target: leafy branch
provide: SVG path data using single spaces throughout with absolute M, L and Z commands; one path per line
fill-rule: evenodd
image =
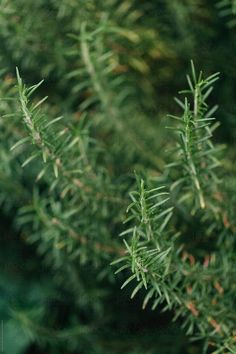
M 167 165 L 168 173 L 176 177 L 170 187 L 170 191 L 180 195 L 178 203 L 182 203 L 189 200 L 189 206 L 193 215 L 198 209 L 211 209 L 217 218 L 218 211 L 217 208 L 216 197 L 219 192 L 217 188 L 220 180 L 215 172 L 216 168 L 220 166 L 218 158 L 219 153 L 223 148 L 220 146 L 214 146 L 212 138 L 214 130 L 219 126 L 218 122 L 215 122 L 214 114 L 218 106 L 208 107 L 207 100 L 213 89 L 212 85 L 218 80 L 218 73 L 212 75 L 206 78 L 204 78 L 201 72 L 197 77 L 193 63 L 191 63 L 192 67 L 191 77 L 187 76 L 189 88 L 179 92 L 186 97 L 182 101 L 178 98 L 175 99 L 177 103 L 183 112 L 181 116 L 169 115 L 170 118 L 176 120 L 178 125 L 169 128 L 174 130 L 178 136 L 177 146 L 173 151 L 176 157 L 175 161 Z
M 190 209 L 192 216 L 198 220 L 199 233 L 208 234 L 204 218 L 198 219 L 197 212 L 203 208 L 210 218 L 213 206 L 211 202 L 214 198 L 212 186 L 218 184 L 219 180 L 214 170 L 220 164 L 215 156 L 220 148 L 215 148 L 211 140 L 212 133 L 218 124 L 211 124 L 214 119 L 212 115 L 216 108 L 209 109 L 206 100 L 212 90 L 212 85 L 218 78 L 217 73 L 204 80 L 201 74 L 197 77 L 192 63 L 192 78 L 188 77 L 189 89 L 181 92 L 191 95 L 193 99 L 192 104 L 185 98 L 184 102 L 176 99 L 184 113 L 181 117 L 171 116 L 179 125 L 173 128 L 179 136 L 179 140 L 176 150 L 178 157 L 175 162 L 167 166 L 167 171 L 176 177 L 176 181 L 169 181 L 170 195 L 164 186 L 147 188 L 143 180 L 137 179 L 138 190 L 130 194 L 132 202 L 127 209 L 129 215 L 126 221 L 128 228 L 120 234 L 125 238 L 126 254 L 112 263 L 119 266 L 115 273 L 125 272 L 129 273 L 121 288 L 135 284 L 131 294 L 131 299 L 139 292 L 145 291 L 143 305 L 143 309 L 152 301 L 152 310 L 161 305 L 163 310 L 174 310 L 174 319 L 182 317 L 182 326 L 186 329 L 186 333 L 196 339 L 204 340 L 204 354 L 211 347 L 215 353 L 223 353 L 227 350 L 232 353 L 236 350 L 235 337 L 235 312 L 231 311 L 235 297 L 231 295 L 235 290 L 234 279 L 236 274 L 234 269 L 235 259 L 233 239 L 222 222 L 218 230 L 219 242 L 211 246 L 207 253 L 202 250 L 203 257 L 196 257 L 189 252 L 184 241 L 184 235 L 180 232 L 175 216 L 178 207 L 189 198 L 191 203 L 186 204 L 186 209 Z M 176 194 L 172 195 L 178 187 L 178 193 L 184 194 L 181 200 L 176 199 Z M 192 234 L 191 225 L 187 232 Z M 215 232 L 211 228 L 211 236 Z M 177 208 L 172 208 L 175 203 Z

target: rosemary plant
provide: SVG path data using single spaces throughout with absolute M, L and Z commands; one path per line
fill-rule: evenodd
M 121 354 L 169 354 L 236 353 L 235 328 L 235 259 L 236 169 L 235 165 L 236 113 L 235 89 L 236 71 L 233 64 L 236 59 L 236 42 L 234 1 L 174 0 L 170 1 L 104 0 L 1 0 L 0 5 L 0 220 L 1 225 L 0 276 L 1 349 L 12 354 L 44 353 L 53 354 Z M 191 73 L 187 77 L 187 86 L 174 101 L 173 97 L 185 86 L 185 75 L 191 59 Z M 198 72 L 197 68 L 203 68 L 205 74 Z

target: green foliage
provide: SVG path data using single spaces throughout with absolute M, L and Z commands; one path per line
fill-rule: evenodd
M 177 144 L 177 153 L 176 160 L 167 166 L 170 170 L 175 169 L 175 180 L 170 188 L 173 194 L 178 187 L 180 202 L 190 199 L 191 214 L 193 214 L 200 209 L 210 208 L 217 215 L 217 204 L 215 196 L 218 191 L 217 187 L 219 180 L 214 171 L 216 167 L 219 167 L 220 163 L 216 157 L 220 147 L 214 147 L 212 140 L 212 133 L 217 128 L 218 123 L 213 124 L 215 119 L 212 115 L 216 112 L 217 106 L 208 109 L 207 99 L 213 88 L 211 85 L 218 79 L 218 74 L 214 74 L 204 80 L 201 72 L 198 78 L 192 62 L 192 77 L 187 76 L 189 86 L 188 90 L 181 91 L 181 94 L 190 95 L 191 102 L 186 96 L 184 102 L 176 98 L 176 101 L 183 111 L 182 117 L 169 115 L 169 117 L 178 121 L 179 125 L 173 127 L 174 131 L 180 136 Z M 180 175 L 177 174 L 180 170 Z
M 222 0 L 217 3 L 217 8 L 221 11 L 219 12 L 221 16 L 226 17 L 230 20 L 228 20 L 228 25 L 229 27 L 233 27 L 236 25 L 236 21 L 235 17 L 236 13 L 236 4 L 235 0 Z
M 211 84 L 217 80 L 217 73 L 204 80 L 201 72 L 198 77 L 192 63 L 192 78 L 187 76 L 190 89 L 181 92 L 193 95 L 193 106 L 186 98 L 184 103 L 177 99 L 177 102 L 183 110 L 183 117 L 169 116 L 175 119 L 179 124 L 173 128 L 178 135 L 177 158 L 167 166 L 168 170 L 177 169 L 176 180 L 168 186 L 175 206 L 174 210 L 163 187 L 148 189 L 145 185 L 144 180 L 138 181 L 138 191 L 131 193 L 132 202 L 127 210 L 131 214 L 127 220 L 130 227 L 120 235 L 130 235 L 130 240 L 125 242 L 127 255 L 117 260 L 123 264 L 116 272 L 131 269 L 131 274 L 121 287 L 123 288 L 134 280 L 135 284 L 131 299 L 144 287 L 147 291 L 143 304 L 144 309 L 151 300 L 153 309 L 164 303 L 163 311 L 174 309 L 175 319 L 181 316 L 185 318 L 183 325 L 186 329 L 186 333 L 200 339 L 205 340 L 204 353 L 210 347 L 215 347 L 214 353 L 221 353 L 227 350 L 232 353 L 236 351 L 234 335 L 235 315 L 232 311 L 235 300 L 233 283 L 235 278 L 234 263 L 235 265 L 234 242 L 230 233 L 225 237 L 227 227 L 220 219 L 223 213 L 223 205 L 216 200 L 218 178 L 213 171 L 219 164 L 215 156 L 216 150 L 211 141 L 213 128 L 211 124 L 214 108 L 209 111 L 206 101 L 212 89 Z M 206 254 L 206 246 L 202 249 L 198 246 L 198 253 L 189 253 L 182 231 L 178 231 L 178 224 L 184 215 L 179 214 L 177 219 L 173 221 L 172 214 L 177 213 L 177 209 L 183 210 L 185 214 L 189 209 L 190 218 L 198 220 L 197 238 L 204 232 L 204 237 L 210 238 L 212 244 Z M 215 216 L 218 220 L 216 231 L 214 227 Z M 187 230 L 189 237 L 193 231 L 190 226 Z M 213 241 L 216 236 L 220 241 Z
M 1 65 L 0 106 L 0 171 L 1 238 L 0 309 L 3 322 L 4 351 L 17 354 L 30 353 L 159 354 L 235 353 L 235 214 L 236 210 L 235 147 L 235 86 L 236 72 L 232 63 L 236 60 L 233 1 L 208 2 L 201 0 L 146 1 L 126 0 L 60 0 L 1 0 L 0 5 L 0 61 Z M 185 75 L 191 59 L 191 75 L 187 76 L 188 89 L 180 91 L 185 84 Z M 204 70 L 204 75 L 194 68 L 193 62 Z M 174 102 L 172 98 L 179 90 L 181 95 Z M 219 102 L 219 110 L 213 103 Z M 126 208 L 128 215 L 124 221 Z

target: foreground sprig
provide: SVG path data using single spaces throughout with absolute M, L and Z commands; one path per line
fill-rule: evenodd
M 213 139 L 213 132 L 218 127 L 219 123 L 215 121 L 214 114 L 218 106 L 209 107 L 207 100 L 213 89 L 214 82 L 218 80 L 219 74 L 217 73 L 205 78 L 201 72 L 198 77 L 192 62 L 192 68 L 191 77 L 187 76 L 189 88 L 180 92 L 184 96 L 184 100 L 175 99 L 180 108 L 183 112 L 181 116 L 169 115 L 170 118 L 176 120 L 178 124 L 168 128 L 173 129 L 177 134 L 178 138 L 176 148 L 172 150 L 175 154 L 175 161 L 167 165 L 168 172 L 173 180 L 170 187 L 171 192 L 175 194 L 179 204 L 187 204 L 192 214 L 195 214 L 198 209 L 210 209 L 217 217 L 219 212 L 217 208 L 217 196 L 219 192 L 218 187 L 220 180 L 216 172 L 216 168 L 220 166 L 220 162 L 218 158 L 222 146 L 214 146 Z
M 206 79 L 202 78 L 202 73 L 197 77 L 192 63 L 192 79 L 188 78 L 190 89 L 182 92 L 193 96 L 193 105 L 185 98 L 184 103 L 177 99 L 178 103 L 184 111 L 182 117 L 172 116 L 180 125 L 173 127 L 179 137 L 179 142 L 176 149 L 178 156 L 177 161 L 167 166 L 169 174 L 176 177 L 176 181 L 166 179 L 169 189 L 164 186 L 148 188 L 143 180 L 137 179 L 138 190 L 130 194 L 132 202 L 126 211 L 130 214 L 127 219 L 128 227 L 121 235 L 125 237 L 126 255 L 112 264 L 121 264 L 116 273 L 125 272 L 130 273 L 121 288 L 135 284 L 131 294 L 131 299 L 139 292 L 145 289 L 143 308 L 151 301 L 153 310 L 160 304 L 163 310 L 173 310 L 175 319 L 181 317 L 187 334 L 196 339 L 204 340 L 204 354 L 211 347 L 215 353 L 223 353 L 227 350 L 232 353 L 236 351 L 235 334 L 235 325 L 236 313 L 231 311 L 235 297 L 231 295 L 235 290 L 234 279 L 236 274 L 234 269 L 235 257 L 233 250 L 234 246 L 234 240 L 231 233 L 221 220 L 217 225 L 217 231 L 218 241 L 213 241 L 205 250 L 200 242 L 196 249 L 190 249 L 193 230 L 190 223 L 198 222 L 197 234 L 204 235 L 205 239 L 216 237 L 216 232 L 214 228 L 209 229 L 205 219 L 200 212 L 203 208 L 208 219 L 214 224 L 214 217 L 223 209 L 216 209 L 211 201 L 214 197 L 211 184 L 215 189 L 219 182 L 218 177 L 214 170 L 219 164 L 215 156 L 219 149 L 214 147 L 211 139 L 213 130 L 218 124 L 212 125 L 214 108 L 209 110 L 206 101 L 212 90 L 211 86 L 218 78 L 217 73 Z M 191 216 L 190 222 L 179 231 L 179 225 L 184 222 L 188 211 Z M 175 189 L 178 189 L 178 194 L 183 194 L 182 198 L 178 199 Z M 183 205 L 186 211 L 181 215 L 179 211 Z M 188 242 L 185 241 L 185 233 L 188 233 Z

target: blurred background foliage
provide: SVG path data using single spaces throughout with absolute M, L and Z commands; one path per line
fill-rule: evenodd
M 129 300 L 129 290 L 121 292 L 119 279 L 115 281 L 110 262 L 119 254 L 122 243 L 118 238 L 128 201 L 128 192 L 134 184 L 133 170 L 152 177 L 160 176 L 166 161 L 166 149 L 171 145 L 172 137 L 166 128 L 166 114 L 178 111 L 172 97 L 185 86 L 185 78 L 191 58 L 198 69 L 203 69 L 206 75 L 220 71 L 220 79 L 210 100 L 220 105 L 216 115 L 221 124 L 216 134 L 216 140 L 227 145 L 224 162 L 227 178 L 223 181 L 230 197 L 236 200 L 235 156 L 236 120 L 236 46 L 235 1 L 173 0 L 169 1 L 103 0 L 0 0 L 0 61 L 1 65 L 0 106 L 1 117 L 0 165 L 1 240 L 0 307 L 4 338 L 4 350 L 8 353 L 68 353 L 193 354 L 201 353 L 201 343 L 190 343 L 178 323 L 171 324 L 172 313 L 162 315 L 161 311 L 141 310 L 141 299 Z M 26 84 L 32 85 L 44 79 L 36 94 L 36 98 L 48 97 L 43 109 L 46 116 L 53 117 L 63 115 L 66 125 L 75 125 L 83 133 L 88 158 L 96 172 L 96 183 L 89 185 L 87 174 L 81 178 L 83 187 L 79 195 L 82 201 L 79 212 L 83 221 L 78 222 L 77 209 L 72 209 L 72 215 L 65 215 L 68 207 L 79 201 L 60 199 L 57 187 L 49 194 L 45 193 L 52 185 L 53 177 L 49 176 L 35 184 L 35 179 L 40 170 L 38 160 L 22 169 L 21 165 L 27 156 L 27 149 L 10 153 L 11 146 L 24 135 L 18 105 L 15 72 L 17 66 Z M 70 252 L 60 252 L 60 242 L 66 242 L 68 232 L 72 233 L 70 226 L 90 236 L 89 245 L 80 244 L 79 248 L 74 240 L 69 242 Z M 85 126 L 82 118 L 84 111 L 87 116 Z M 63 220 L 63 227 L 59 227 L 58 220 Z M 101 190 L 108 196 L 100 198 Z M 59 240 L 55 246 L 55 236 Z M 94 64 L 92 70 L 89 60 Z M 87 48 L 90 58 L 86 57 Z M 86 162 L 81 168 L 87 168 Z

